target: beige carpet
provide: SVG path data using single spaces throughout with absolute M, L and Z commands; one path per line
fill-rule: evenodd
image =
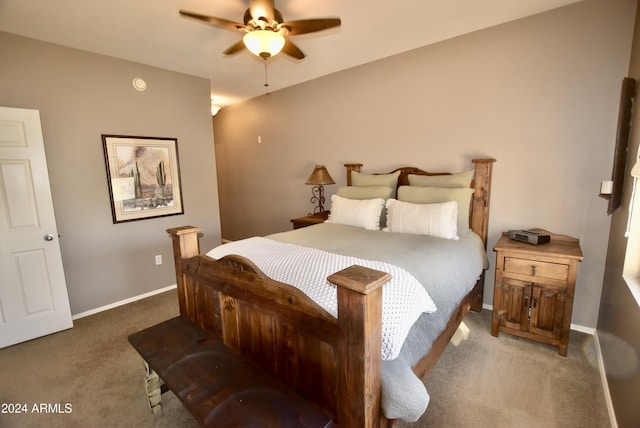
M 142 361 L 126 340 L 129 334 L 176 315 L 178 311 L 175 292 L 169 292 L 76 321 L 73 329 L 0 350 L 0 410 L 26 409 L 26 413 L 16 414 L 0 413 L 0 427 L 195 427 L 194 422 L 174 395 L 164 394 L 162 415 L 153 416 L 147 405 L 144 391 Z M 456 348 L 450 344 L 426 382 L 431 398 L 429 408 L 417 424 L 401 424 L 402 427 L 561 427 L 600 428 L 609 426 L 600 377 L 594 362 L 594 348 L 591 336 L 573 332 L 568 357 L 559 357 L 553 348 L 504 335 L 496 338 L 489 335 L 490 310 L 479 314 L 471 313 L 464 322 L 470 329 L 469 337 Z

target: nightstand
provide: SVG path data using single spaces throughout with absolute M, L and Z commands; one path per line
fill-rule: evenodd
M 328 219 L 330 213 L 329 211 L 325 211 L 322 213 L 311 214 L 303 217 L 295 218 L 290 220 L 293 225 L 293 229 L 297 229 L 309 226 L 316 224 L 322 223 Z
M 549 234 L 551 238 L 550 243 L 534 245 L 509 239 L 505 231 L 493 250 L 497 252 L 491 335 L 498 336 L 499 331 L 558 347 L 558 353 L 563 356 L 567 356 L 572 311 L 578 264 L 584 259 L 577 239 L 552 233 L 539 229 L 533 229 L 537 232 Z

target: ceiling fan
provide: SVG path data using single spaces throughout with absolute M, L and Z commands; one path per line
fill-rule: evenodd
M 326 18 L 285 21 L 281 13 L 275 8 L 274 0 L 251 0 L 249 8 L 244 12 L 243 24 L 222 18 L 212 17 L 183 10 L 178 11 L 181 16 L 195 19 L 212 26 L 245 33 L 242 39 L 226 49 L 223 53 L 227 55 L 235 54 L 246 47 L 249 51 L 265 60 L 281 52 L 297 59 L 303 59 L 306 55 L 286 36 L 292 36 L 310 33 L 336 27 L 341 25 L 341 18 Z

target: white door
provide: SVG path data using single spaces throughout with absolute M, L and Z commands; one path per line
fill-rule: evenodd
M 73 327 L 65 280 L 48 176 L 39 111 L 19 109 L 0 107 L 0 348 Z

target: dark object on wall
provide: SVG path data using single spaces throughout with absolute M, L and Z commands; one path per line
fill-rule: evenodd
M 611 196 L 609 200 L 608 214 L 612 214 L 621 204 L 623 187 L 624 183 L 628 144 L 629 140 L 631 126 L 633 102 L 636 92 L 636 80 L 627 77 L 623 79 L 621 90 L 617 131 L 615 146 L 613 170 L 612 171 L 612 179 L 613 183 Z

